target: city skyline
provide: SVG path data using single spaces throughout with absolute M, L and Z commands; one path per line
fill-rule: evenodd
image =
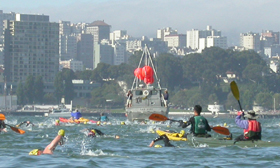
M 96 0 L 92 1 L 86 0 L 69 0 L 65 1 L 59 0 L 42 1 L 26 0 L 24 7 L 20 6 L 23 1 L 15 0 L 1 2 L 1 10 L 6 13 L 11 12 L 31 14 L 44 14 L 50 16 L 50 21 L 57 22 L 60 20 L 67 21 L 74 23 L 83 22 L 90 23 L 96 20 L 103 20 L 112 26 L 111 30 L 127 30 L 129 35 L 136 37 L 144 36 L 152 37 L 156 37 L 156 30 L 165 27 L 171 27 L 178 30 L 179 33 L 186 34 L 186 30 L 197 29 L 205 29 L 207 25 L 211 25 L 217 29 L 222 31 L 224 36 L 228 36 L 229 46 L 239 44 L 239 33 L 250 32 L 260 32 L 264 30 L 280 31 L 280 23 L 277 22 L 277 13 L 280 2 L 271 0 L 264 1 L 258 0 L 253 0 L 243 1 L 239 0 L 220 3 L 222 2 L 217 0 L 211 1 L 184 1 L 176 0 L 172 1 L 166 0 L 156 0 L 152 1 L 144 0 L 136 0 L 132 1 L 126 0 Z

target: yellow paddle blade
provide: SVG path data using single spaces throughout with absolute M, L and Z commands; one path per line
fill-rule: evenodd
M 212 127 L 212 131 L 213 130 L 218 133 L 224 135 L 230 135 L 230 133 L 228 129 L 224 127 L 216 126 L 218 127 Z
M 164 121 L 169 120 L 166 116 L 159 114 L 154 113 L 150 115 L 149 119 L 155 121 Z
M 237 84 L 236 85 L 235 81 L 232 81 L 230 84 L 231 90 L 233 94 L 237 101 L 238 99 L 239 101 L 239 92 Z
M 0 114 L 0 120 L 5 120 L 5 115 L 4 114 Z

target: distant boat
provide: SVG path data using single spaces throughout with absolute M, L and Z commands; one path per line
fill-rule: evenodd
M 165 103 L 163 96 L 164 91 L 168 89 L 164 88 L 161 88 L 160 83 L 158 78 L 153 64 L 152 59 L 147 46 L 145 46 L 143 52 L 142 56 L 140 60 L 138 68 L 134 72 L 135 76 L 134 81 L 132 85 L 131 91 L 133 96 L 131 98 L 131 108 L 127 102 L 126 107 L 126 115 L 129 121 L 135 121 L 135 120 L 139 121 L 148 120 L 150 115 L 154 113 L 160 114 L 166 116 L 168 116 L 169 111 L 169 107 Z M 143 68 L 140 68 L 142 61 L 146 62 L 145 63 Z M 155 76 L 157 83 L 153 85 L 154 80 Z M 130 99 L 130 97 L 127 98 Z
M 213 116 L 216 117 L 220 114 L 222 113 L 226 113 L 224 107 L 224 105 L 218 105 L 217 102 L 214 102 L 214 104 L 208 105 L 208 106 L 207 110 L 210 111 Z

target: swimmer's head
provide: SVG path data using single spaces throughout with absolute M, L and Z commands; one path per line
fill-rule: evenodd
M 65 136 L 65 131 L 62 129 L 58 131 L 58 135 Z
M 124 121 L 123 121 L 119 124 L 123 125 L 126 125 Z
M 227 123 L 224 123 L 224 126 L 227 126 Z
M 40 155 L 44 152 L 39 149 L 33 149 L 33 150 L 29 152 L 29 155 L 39 156 Z
M 115 139 L 119 139 L 120 137 L 121 136 L 115 135 Z
M 61 121 L 59 120 L 57 120 L 54 122 L 58 123 Z
M 99 122 L 98 120 L 96 124 L 99 126 L 101 124 L 100 120 Z
M 158 144 L 153 147 L 157 148 L 161 148 L 162 146 Z

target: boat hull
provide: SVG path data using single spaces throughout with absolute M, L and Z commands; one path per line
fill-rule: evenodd
M 160 107 L 146 108 L 140 107 L 142 108 L 127 108 L 126 111 L 127 119 L 130 121 L 140 121 L 149 120 L 149 116 L 154 113 L 160 114 L 166 116 L 168 116 L 168 109 L 164 107 Z
M 263 140 L 255 141 L 239 141 L 235 143 L 234 144 L 234 140 L 221 140 L 213 138 L 201 138 L 193 137 L 192 139 L 188 138 L 189 140 L 189 142 L 187 142 L 195 147 L 215 147 L 232 146 L 238 146 L 243 148 L 250 147 L 275 147 L 280 146 L 280 142 L 262 141 Z

